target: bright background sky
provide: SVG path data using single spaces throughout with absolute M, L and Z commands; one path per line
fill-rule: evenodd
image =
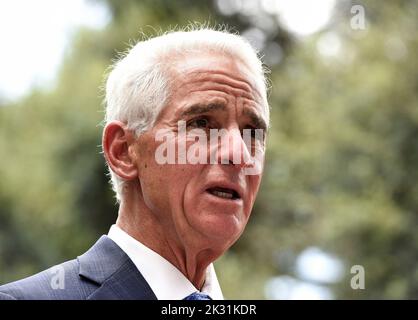
M 10 0 L 8 1 L 0 1 L 0 38 L 2 49 L 0 53 L 0 98 L 10 100 L 17 98 L 28 92 L 31 87 L 40 85 L 45 86 L 52 82 L 63 57 L 66 47 L 70 42 L 72 33 L 80 26 L 87 26 L 93 28 L 102 28 L 110 21 L 109 13 L 104 5 L 97 1 L 75 0 Z

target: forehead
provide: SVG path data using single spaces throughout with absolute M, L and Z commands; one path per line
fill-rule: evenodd
M 231 57 L 230 55 L 215 53 L 202 55 L 201 53 L 194 56 L 189 55 L 182 58 L 176 59 L 172 66 L 172 71 L 175 78 L 183 85 L 201 79 L 205 78 L 203 77 L 217 74 L 225 77 L 224 81 L 231 80 L 231 85 L 245 90 L 261 96 L 254 80 L 255 76 L 245 64 L 240 59 Z
M 241 99 L 244 103 L 256 107 L 265 116 L 265 111 L 262 96 L 254 80 L 255 77 L 248 67 L 240 60 L 227 55 L 215 54 L 206 54 L 204 55 L 198 55 L 180 59 L 173 64 L 171 70 L 173 78 L 172 91 L 172 98 L 176 100 L 181 99 L 191 99 L 196 100 L 214 97 L 227 99 L 231 97 Z

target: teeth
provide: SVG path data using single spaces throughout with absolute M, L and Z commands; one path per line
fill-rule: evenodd
M 234 196 L 230 193 L 223 192 L 214 190 L 213 192 L 212 190 L 212 194 L 213 194 L 219 197 L 228 199 L 232 199 L 233 197 Z

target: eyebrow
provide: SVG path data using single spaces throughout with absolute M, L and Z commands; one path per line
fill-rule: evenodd
M 252 122 L 255 127 L 261 129 L 265 131 L 267 130 L 267 125 L 264 119 L 260 117 L 257 113 L 250 109 L 246 108 L 244 108 L 243 113 L 250 118 Z
M 213 111 L 219 111 L 217 110 L 225 111 L 227 107 L 223 104 L 217 103 L 212 103 L 210 104 L 197 104 L 193 105 L 185 110 L 181 113 L 181 116 L 189 116 L 202 114 Z

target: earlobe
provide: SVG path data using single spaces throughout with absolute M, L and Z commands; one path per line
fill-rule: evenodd
M 125 124 L 119 121 L 111 121 L 104 128 L 102 141 L 103 151 L 108 164 L 112 171 L 121 178 L 127 180 L 131 180 L 137 177 L 138 172 L 135 159 L 129 151 L 129 146 L 133 140 L 132 133 L 127 129 Z

